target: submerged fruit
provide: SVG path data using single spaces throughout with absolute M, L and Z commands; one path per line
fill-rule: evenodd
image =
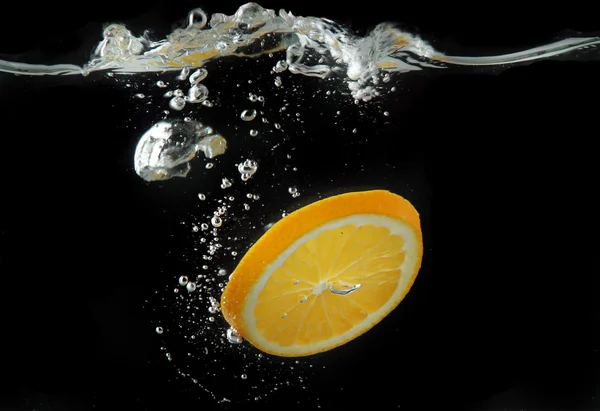
M 383 189 L 342 194 L 315 202 L 292 213 L 272 226 L 251 248 L 242 259 L 233 273 L 221 299 L 222 311 L 227 322 L 244 338 L 260 350 L 278 356 L 305 356 L 333 349 L 359 336 L 377 324 L 401 302 L 413 283 L 420 267 L 422 255 L 422 237 L 418 212 L 406 199 Z

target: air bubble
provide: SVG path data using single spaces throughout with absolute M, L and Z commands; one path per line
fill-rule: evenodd
M 206 169 L 210 169 L 213 168 L 214 164 L 212 163 L 207 163 L 205 166 Z
M 196 85 L 197 84 L 206 78 L 208 73 L 206 69 L 202 68 L 200 68 L 190 75 L 189 80 L 189 81 L 192 85 Z
M 245 379 L 243 380 L 247 379 L 247 375 L 245 374 L 241 374 L 241 379 Z
M 242 178 L 243 180 L 245 175 L 247 176 L 246 180 L 250 178 L 257 170 L 258 165 L 257 165 L 256 161 L 249 159 L 248 159 L 238 165 L 238 171 L 242 174 Z
M 187 276 L 181 276 L 179 279 L 179 284 L 182 286 L 186 286 L 188 284 L 189 280 Z
M 190 71 L 188 67 L 184 67 L 176 78 L 179 80 L 186 80 L 189 74 L 189 70 Z
M 164 81 L 160 80 L 155 83 L 157 87 L 162 88 L 168 87 L 167 86 Z
M 236 344 L 240 344 L 243 340 L 242 338 L 237 332 L 234 328 L 229 328 L 226 333 L 226 336 L 229 343 Z
M 221 188 L 224 189 L 231 187 L 232 183 L 229 179 L 226 178 L 222 178 Z
M 240 118 L 245 121 L 250 121 L 254 120 L 257 114 L 257 111 L 253 109 L 249 109 L 251 110 L 245 110 L 241 113 Z
M 258 131 L 254 129 L 252 129 L 252 131 L 251 129 L 249 133 L 250 135 L 250 136 L 254 137 L 258 135 Z
M 275 67 L 273 67 L 273 71 L 280 73 L 284 71 L 288 68 L 288 65 L 286 61 L 282 60 L 281 60 L 276 63 Z
M 222 219 L 216 215 L 211 218 L 211 222 L 214 227 L 220 227 L 222 224 Z
M 218 270 L 217 275 L 219 276 L 223 276 L 227 275 L 227 271 L 224 269 L 222 268 Z
M 164 331 L 162 327 L 158 326 L 160 327 L 156 327 L 156 330 L 155 330 L 157 334 L 163 334 Z
M 282 80 L 280 76 L 276 76 L 274 82 L 276 87 L 280 87 L 282 84 Z
M 200 103 L 204 101 L 208 96 L 209 92 L 205 85 L 200 84 L 192 86 L 189 90 L 187 98 L 188 102 L 193 103 Z
M 186 288 L 188 292 L 192 292 L 195 291 L 197 286 L 195 282 L 188 282 L 186 286 Z
M 134 97 L 140 99 L 144 99 L 145 97 L 145 95 L 141 93 L 138 93 L 134 95 Z
M 185 101 L 182 97 L 174 96 L 169 102 L 169 107 L 174 110 L 180 111 L 181 110 L 185 107 Z
M 199 193 L 198 196 L 198 198 L 202 201 L 206 200 L 206 195 L 202 193 Z

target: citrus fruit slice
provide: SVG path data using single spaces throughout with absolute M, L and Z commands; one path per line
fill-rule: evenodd
M 257 348 L 269 354 L 286 357 L 305 356 L 330 350 L 356 338 L 377 324 L 401 302 L 413 283 L 420 267 L 422 255 L 422 237 L 418 211 L 405 199 L 384 189 L 342 194 L 314 202 L 290 214 L 273 225 L 246 253 L 232 274 L 221 298 L 222 312 L 226 320 L 239 334 Z

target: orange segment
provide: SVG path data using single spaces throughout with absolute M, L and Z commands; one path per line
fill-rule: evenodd
M 330 350 L 357 337 L 378 323 L 401 302 L 413 283 L 420 267 L 422 255 L 422 238 L 418 213 L 406 199 L 387 191 L 375 190 L 343 194 L 315 202 L 287 216 L 271 227 L 249 250 L 233 273 L 221 299 L 222 312 L 230 325 L 253 345 L 270 354 L 282 356 L 302 356 Z

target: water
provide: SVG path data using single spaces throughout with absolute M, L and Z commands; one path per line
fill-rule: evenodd
M 174 365 L 179 377 L 218 402 L 255 401 L 285 390 L 292 393 L 310 386 L 312 373 L 324 371 L 318 360 L 275 360 L 256 351 L 221 319 L 218 299 L 235 265 L 256 237 L 294 209 L 325 194 L 298 158 L 317 156 L 312 168 L 329 167 L 322 154 L 328 149 L 306 133 L 309 124 L 331 123 L 357 141 L 367 137 L 368 126 L 389 124 L 391 113 L 384 108 L 387 95 L 402 91 L 400 80 L 418 72 L 448 72 L 456 69 L 499 70 L 544 59 L 561 58 L 577 60 L 596 57 L 597 37 L 567 38 L 535 48 L 497 56 L 452 56 L 439 52 L 419 36 L 402 31 L 393 24 L 381 23 L 363 37 L 352 34 L 350 30 L 325 18 L 295 16 L 291 12 L 270 10 L 248 3 L 231 16 L 221 14 L 207 15 L 199 8 L 189 13 L 187 25 L 158 40 L 132 34 L 126 26 L 109 24 L 91 60 L 82 65 L 63 64 L 48 66 L 0 60 L 0 71 L 30 76 L 113 74 L 108 80 L 120 84 L 133 84 L 131 94 L 140 108 L 148 102 L 161 113 L 132 132 L 132 139 L 138 141 L 131 161 L 138 178 L 148 183 L 178 186 L 185 181 L 194 206 L 182 223 L 187 248 L 173 251 L 183 266 L 181 270 L 168 267 L 165 271 L 165 285 L 151 307 L 157 310 L 156 323 L 148 328 L 169 352 L 163 356 Z M 340 164 L 364 165 L 344 151 L 330 169 L 333 181 L 341 172 Z M 342 296 L 359 290 L 360 284 L 331 284 L 321 290 Z M 245 383 L 237 393 L 214 382 L 240 379 Z M 260 73 L 244 69 L 256 61 L 265 62 L 266 70 Z M 242 66 L 234 75 L 225 75 L 236 63 Z M 344 115 L 348 112 L 358 115 L 355 119 Z M 231 82 L 231 89 L 218 86 Z M 362 124 L 358 114 L 367 118 Z M 307 302 L 305 295 L 298 302 Z

